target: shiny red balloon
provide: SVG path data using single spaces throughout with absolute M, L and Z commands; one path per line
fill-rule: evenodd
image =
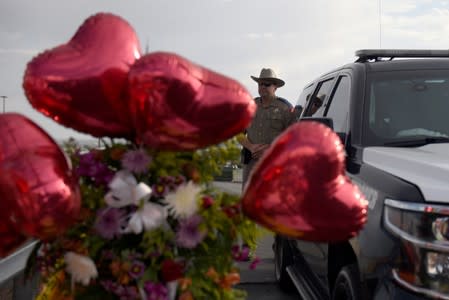
M 26 241 L 27 237 L 22 234 L 12 218 L 11 210 L 8 206 L 9 201 L 5 200 L 5 198 L 10 197 L 16 197 L 17 190 L 13 185 L 7 172 L 0 170 L 0 193 L 1 195 L 0 200 L 0 258 L 6 257 L 17 249 L 21 245 Z
M 277 233 L 299 239 L 318 242 L 331 242 L 345 240 L 354 236 L 362 229 L 367 219 L 367 202 L 357 187 L 344 174 L 345 153 L 340 139 L 330 128 L 315 122 L 301 122 L 291 126 L 280 136 L 274 142 L 254 168 L 242 198 L 242 206 L 246 215 L 260 224 Z
M 255 112 L 256 106 L 252 98 L 244 87 L 234 80 L 197 65 L 182 57 L 172 53 L 156 52 L 144 56 L 132 66 L 129 75 L 129 85 L 131 97 L 131 106 L 138 142 L 162 150 L 192 150 L 218 143 L 231 137 L 244 130 L 249 124 Z
M 23 85 L 26 95 L 33 107 L 62 125 L 99 137 L 103 136 L 132 138 L 134 132 L 129 114 L 126 82 L 129 68 L 141 54 L 138 38 L 132 27 L 120 17 L 106 13 L 98 13 L 88 19 L 82 24 L 69 42 L 46 51 L 40 54 L 28 63 L 24 77 Z
M 8 180 L 7 184 L 0 185 L 0 194 L 5 196 L 1 198 L 2 208 L 6 209 L 1 213 L 25 236 L 48 240 L 52 239 L 62 233 L 75 222 L 80 210 L 80 193 L 77 180 L 72 173 L 68 160 L 57 144 L 40 128 L 30 120 L 18 114 L 10 113 L 0 115 L 0 173 L 7 174 Z

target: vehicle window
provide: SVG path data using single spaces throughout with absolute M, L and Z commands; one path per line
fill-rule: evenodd
M 415 71 L 388 72 L 371 74 L 368 78 L 368 88 L 366 92 L 367 102 L 365 106 L 365 118 L 367 125 L 364 131 L 364 143 L 374 145 L 382 145 L 398 141 L 411 140 L 421 137 L 449 137 L 449 119 L 446 114 L 449 109 L 449 72 L 441 70 L 421 70 Z
M 315 85 L 313 84 L 310 85 L 305 87 L 303 91 L 300 95 L 296 103 L 295 107 L 295 111 L 297 119 L 298 120 L 305 107 L 307 107 L 308 102 L 313 92 Z
M 325 104 L 331 88 L 333 83 L 334 78 L 331 78 L 319 83 L 317 91 L 313 94 L 312 94 L 311 98 L 308 102 L 307 108 L 303 115 L 306 116 L 315 116 L 317 117 L 322 116 L 325 109 Z
M 348 123 L 349 110 L 350 102 L 350 78 L 347 76 L 342 76 L 338 78 L 338 80 L 332 98 L 327 105 L 329 107 L 325 116 L 333 119 L 334 131 L 339 132 L 346 132 Z

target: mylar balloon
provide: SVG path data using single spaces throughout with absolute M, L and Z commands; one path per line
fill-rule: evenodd
M 343 146 L 338 136 L 329 128 L 321 124 L 309 121 L 294 124 L 279 136 L 255 166 L 244 192 L 242 203 L 243 209 L 246 215 L 255 221 L 277 233 L 299 239 L 320 242 L 329 242 L 345 240 L 356 235 L 366 222 L 367 216 L 367 202 L 359 190 L 344 174 L 344 162 L 345 158 Z
M 2 212 L 24 235 L 45 240 L 51 239 L 64 232 L 75 221 L 80 209 L 80 193 L 77 181 L 64 154 L 56 143 L 40 128 L 30 120 L 18 114 L 0 114 L 0 172 L 8 175 L 8 184 L 1 185 L 8 191 L 0 191 L 1 195 L 9 194 L 1 199 L 6 212 Z
M 138 39 L 133 29 L 126 21 L 115 15 L 104 13 L 99 13 L 87 19 L 68 43 L 58 46 L 39 55 L 29 62 L 25 73 L 23 85 L 26 95 L 33 107 L 61 124 L 82 132 L 96 136 L 125 137 L 132 137 L 134 132 L 129 116 L 126 80 L 129 69 L 136 59 L 140 57 L 140 48 Z
M 0 200 L 0 259 L 10 254 L 26 241 L 27 237 L 21 234 L 20 230 L 17 225 L 14 221 L 12 211 L 8 204 L 10 202 L 5 198 L 12 198 L 17 197 L 17 190 L 10 180 L 10 175 L 0 169 L 0 196 L 1 194 Z
M 16 250 L 22 245 L 24 244 L 27 239 L 27 237 L 20 233 L 15 226 L 15 224 L 5 221 L 0 222 L 0 258 L 3 258 L 11 254 Z
M 132 66 L 129 75 L 129 87 L 132 100 L 131 105 L 138 141 L 155 148 L 163 150 L 192 150 L 215 144 L 231 137 L 242 131 L 247 127 L 255 112 L 256 106 L 252 98 L 243 86 L 234 80 L 195 64 L 175 54 L 160 52 L 144 55 Z

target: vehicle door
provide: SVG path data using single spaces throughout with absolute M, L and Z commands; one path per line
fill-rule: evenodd
M 349 74 L 343 73 L 336 78 L 336 82 L 329 100 L 325 105 L 324 112 L 324 116 L 333 119 L 333 130 L 339 135 L 342 140 L 342 143 L 346 145 L 349 134 L 349 122 L 351 82 L 351 78 Z
M 306 94 L 309 90 L 305 89 L 302 94 L 306 95 L 306 102 L 301 117 L 313 115 L 315 117 L 323 116 L 327 101 L 329 100 L 336 77 L 334 76 L 329 76 L 319 81 L 317 85 L 313 85 L 312 93 Z M 327 244 L 314 243 L 300 240 L 294 240 L 293 244 L 301 253 L 306 261 L 314 272 L 323 282 L 327 283 Z M 314 104 L 313 98 L 317 96 L 321 96 L 323 101 L 322 105 L 317 108 L 312 107 Z

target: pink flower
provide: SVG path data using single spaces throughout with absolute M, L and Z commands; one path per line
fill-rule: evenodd
M 259 257 L 255 257 L 252 261 L 249 266 L 249 269 L 253 270 L 256 269 L 257 266 L 261 261 Z
M 152 282 L 147 280 L 144 284 L 144 290 L 146 294 L 148 300 L 168 300 L 168 291 L 167 286 L 166 288 L 164 284 Z

